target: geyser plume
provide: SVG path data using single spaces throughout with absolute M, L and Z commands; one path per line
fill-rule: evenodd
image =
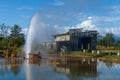
M 27 35 L 26 44 L 25 45 L 25 49 L 26 57 L 29 58 L 28 54 L 29 56 L 29 53 L 33 52 L 32 51 L 32 46 L 36 44 L 39 44 L 43 42 L 48 42 L 52 41 L 52 37 L 53 39 L 52 35 L 56 33 L 56 32 L 55 28 L 50 26 L 50 25 L 46 23 L 42 20 L 42 16 L 38 13 L 34 15 L 31 20 L 29 28 Z

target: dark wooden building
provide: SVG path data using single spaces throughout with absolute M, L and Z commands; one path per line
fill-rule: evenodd
M 60 34 L 54 35 L 54 41 L 56 44 L 56 49 L 57 51 L 61 51 L 61 49 L 63 46 L 67 48 L 66 49 L 69 51 L 73 51 L 86 50 L 96 50 L 97 35 L 99 33 L 95 30 L 84 30 L 81 28 L 77 29 L 70 29 L 67 33 L 63 34 Z

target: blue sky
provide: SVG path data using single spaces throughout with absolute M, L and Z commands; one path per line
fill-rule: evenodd
M 101 34 L 103 34 L 107 32 L 111 32 L 117 35 L 119 35 L 120 29 L 120 0 L 0 0 L 0 24 L 4 23 L 11 26 L 15 24 L 21 25 L 20 26 L 24 29 L 28 29 L 30 22 L 31 18 L 37 13 L 39 13 L 42 18 L 42 21 L 46 24 L 52 25 L 50 26 L 58 29 L 59 30 L 65 30 L 71 28 L 80 28 L 82 27 L 86 29 L 94 29 L 98 30 Z

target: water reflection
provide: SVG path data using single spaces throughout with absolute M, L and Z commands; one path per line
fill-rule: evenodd
M 14 77 L 18 75 L 20 71 L 21 68 L 20 67 L 22 63 L 22 61 L 21 60 L 13 59 L 0 59 L 0 80 L 6 80 L 6 76 L 11 75 Z
M 98 71 L 100 72 L 100 76 L 98 77 L 97 78 L 97 79 L 106 80 L 120 80 L 120 63 L 115 63 L 108 61 L 100 61 L 98 65 L 97 70 Z
M 40 65 L 40 60 L 34 60 L 34 59 L 26 60 L 24 61 L 24 65 L 25 65 L 26 80 L 38 80 L 36 79 L 37 76 L 35 76 L 36 74 L 37 73 L 37 75 L 38 75 L 39 72 L 38 72 L 39 69 L 38 69 Z M 35 76 L 34 78 L 33 76 Z M 36 71 L 37 70 L 37 72 Z M 34 69 L 35 69 L 35 70 Z M 34 75 L 35 74 L 35 75 Z
M 67 74 L 67 75 L 69 78 L 69 80 L 74 80 L 78 78 L 79 79 L 81 78 L 79 77 L 84 78 L 84 77 L 87 78 L 93 78 L 98 76 L 99 74 L 99 72 L 97 72 L 97 60 L 93 59 L 87 59 L 83 58 L 83 59 L 75 61 L 67 61 L 67 64 L 62 64 L 56 65 L 56 66 L 55 70 L 59 72 L 61 72 L 65 74 Z
M 81 58 L 76 60 L 70 59 L 56 59 L 50 58 L 52 59 L 33 60 L 29 60 L 13 59 L 0 59 L 0 80 L 120 80 L 120 63 L 111 62 L 109 61 L 105 61 L 97 59 L 91 58 L 93 59 L 89 59 Z
M 68 80 L 66 76 L 62 74 L 55 72 L 54 67 L 55 69 L 56 61 L 55 62 L 48 60 L 41 60 L 43 61 L 38 61 L 38 63 L 37 63 L 33 61 L 28 61 L 29 64 L 28 65 L 26 60 L 25 64 L 26 76 L 26 80 Z

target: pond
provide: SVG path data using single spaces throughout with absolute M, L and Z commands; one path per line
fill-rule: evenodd
M 13 59 L 0 59 L 0 80 L 120 80 L 120 63 L 117 63 L 109 61 L 105 61 L 97 59 L 91 58 L 93 59 L 89 59 L 81 58 L 76 60 L 66 59 L 56 59 L 48 58 L 50 59 L 45 58 L 47 59 L 35 60 L 31 60 Z

